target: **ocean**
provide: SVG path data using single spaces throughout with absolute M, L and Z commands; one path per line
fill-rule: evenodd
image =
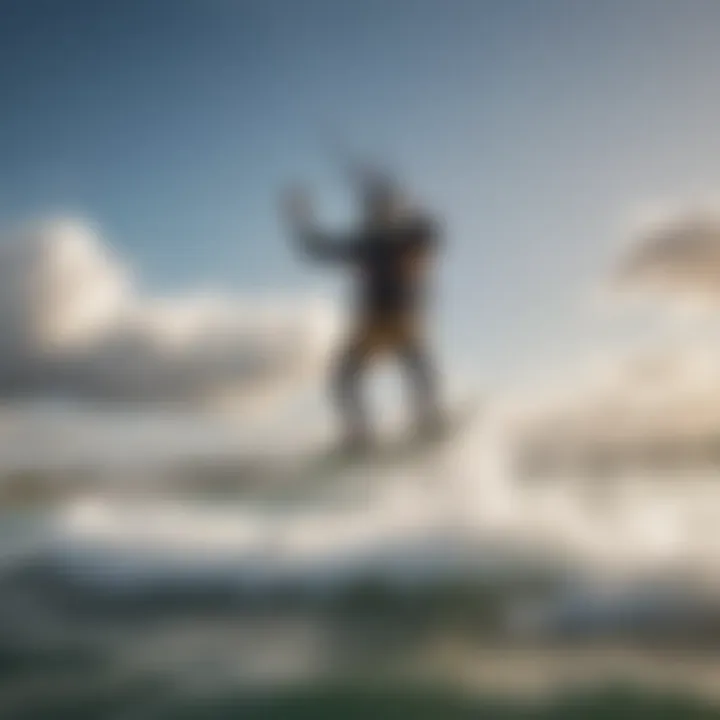
M 720 717 L 720 615 L 716 601 L 717 495 L 710 478 L 695 478 L 682 486 L 646 477 L 605 490 L 566 478 L 531 487 L 510 476 L 485 443 L 472 434 L 449 450 L 390 471 L 379 467 L 296 486 L 245 482 L 252 471 L 245 467 L 235 488 L 224 479 L 221 492 L 198 473 L 197 483 L 173 483 L 172 472 L 157 480 L 147 475 L 86 484 L 72 493 L 27 497 L 7 504 L 0 517 L 0 717 L 5 718 L 242 718 Z

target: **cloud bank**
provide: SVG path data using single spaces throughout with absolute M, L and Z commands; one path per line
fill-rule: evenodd
M 614 278 L 616 288 L 624 290 L 652 290 L 679 298 L 717 301 L 720 297 L 720 205 L 696 205 L 669 212 L 637 227 L 632 234 L 632 247 L 621 259 Z
M 136 403 L 175 403 L 210 404 L 245 399 L 257 393 L 297 385 L 321 367 L 334 329 L 333 313 L 323 302 L 293 298 L 248 299 L 211 293 L 152 298 L 139 294 L 130 271 L 116 256 L 93 227 L 75 220 L 53 220 L 10 233 L 0 241 L 0 398 L 35 396 Z
M 683 348 L 672 345 L 613 358 L 597 365 L 558 392 L 518 405 L 513 420 L 513 433 L 518 460 L 546 469 L 548 462 L 553 472 L 571 470 L 575 477 L 587 477 L 589 473 L 610 468 L 615 472 L 662 471 L 670 469 L 690 473 L 695 471 L 715 473 L 720 459 L 720 386 L 717 369 L 720 359 L 720 347 L 707 344 L 694 344 Z

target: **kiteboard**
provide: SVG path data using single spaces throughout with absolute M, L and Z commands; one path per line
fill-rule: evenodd
M 338 443 L 322 448 L 302 463 L 301 474 L 317 480 L 349 471 L 367 469 L 383 470 L 423 460 L 429 455 L 449 444 L 468 426 L 478 413 L 479 403 L 473 401 L 455 407 L 443 413 L 443 419 L 439 426 L 430 432 L 421 431 L 414 428 L 406 428 L 386 433 L 372 439 L 360 448 L 349 449 Z

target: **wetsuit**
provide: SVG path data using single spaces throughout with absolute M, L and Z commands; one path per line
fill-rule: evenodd
M 437 421 L 435 374 L 424 341 L 424 309 L 427 293 L 427 267 L 438 246 L 438 232 L 433 222 L 423 218 L 403 220 L 385 228 L 368 228 L 354 237 L 341 241 L 333 240 L 314 232 L 307 232 L 302 235 L 304 249 L 312 258 L 344 264 L 359 275 L 359 292 L 356 298 L 356 324 L 352 329 L 350 338 L 339 357 L 334 375 L 334 388 L 347 427 L 349 442 L 364 441 L 367 436 L 367 422 L 359 395 L 358 381 L 369 360 L 378 353 L 392 353 L 402 362 L 412 382 L 417 414 L 424 429 L 430 429 Z

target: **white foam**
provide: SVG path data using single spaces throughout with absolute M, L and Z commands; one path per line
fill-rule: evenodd
M 561 482 L 533 491 L 519 486 L 492 461 L 491 448 L 479 446 L 477 437 L 471 437 L 429 466 L 388 472 L 364 487 L 360 478 L 354 489 L 363 491 L 343 503 L 312 503 L 274 508 L 239 503 L 217 506 L 193 504 L 166 497 L 129 502 L 100 496 L 70 504 L 60 511 L 54 521 L 56 551 L 67 569 L 89 571 L 98 582 L 148 583 L 212 575 L 241 580 L 290 579 L 311 581 L 350 576 L 372 570 L 394 576 L 416 572 L 444 574 L 450 565 L 476 569 L 489 559 L 488 554 L 531 559 L 541 557 L 619 573 L 689 572 L 715 576 L 720 549 L 719 491 L 702 482 L 679 493 L 635 483 L 602 504 L 587 497 L 577 483 Z

